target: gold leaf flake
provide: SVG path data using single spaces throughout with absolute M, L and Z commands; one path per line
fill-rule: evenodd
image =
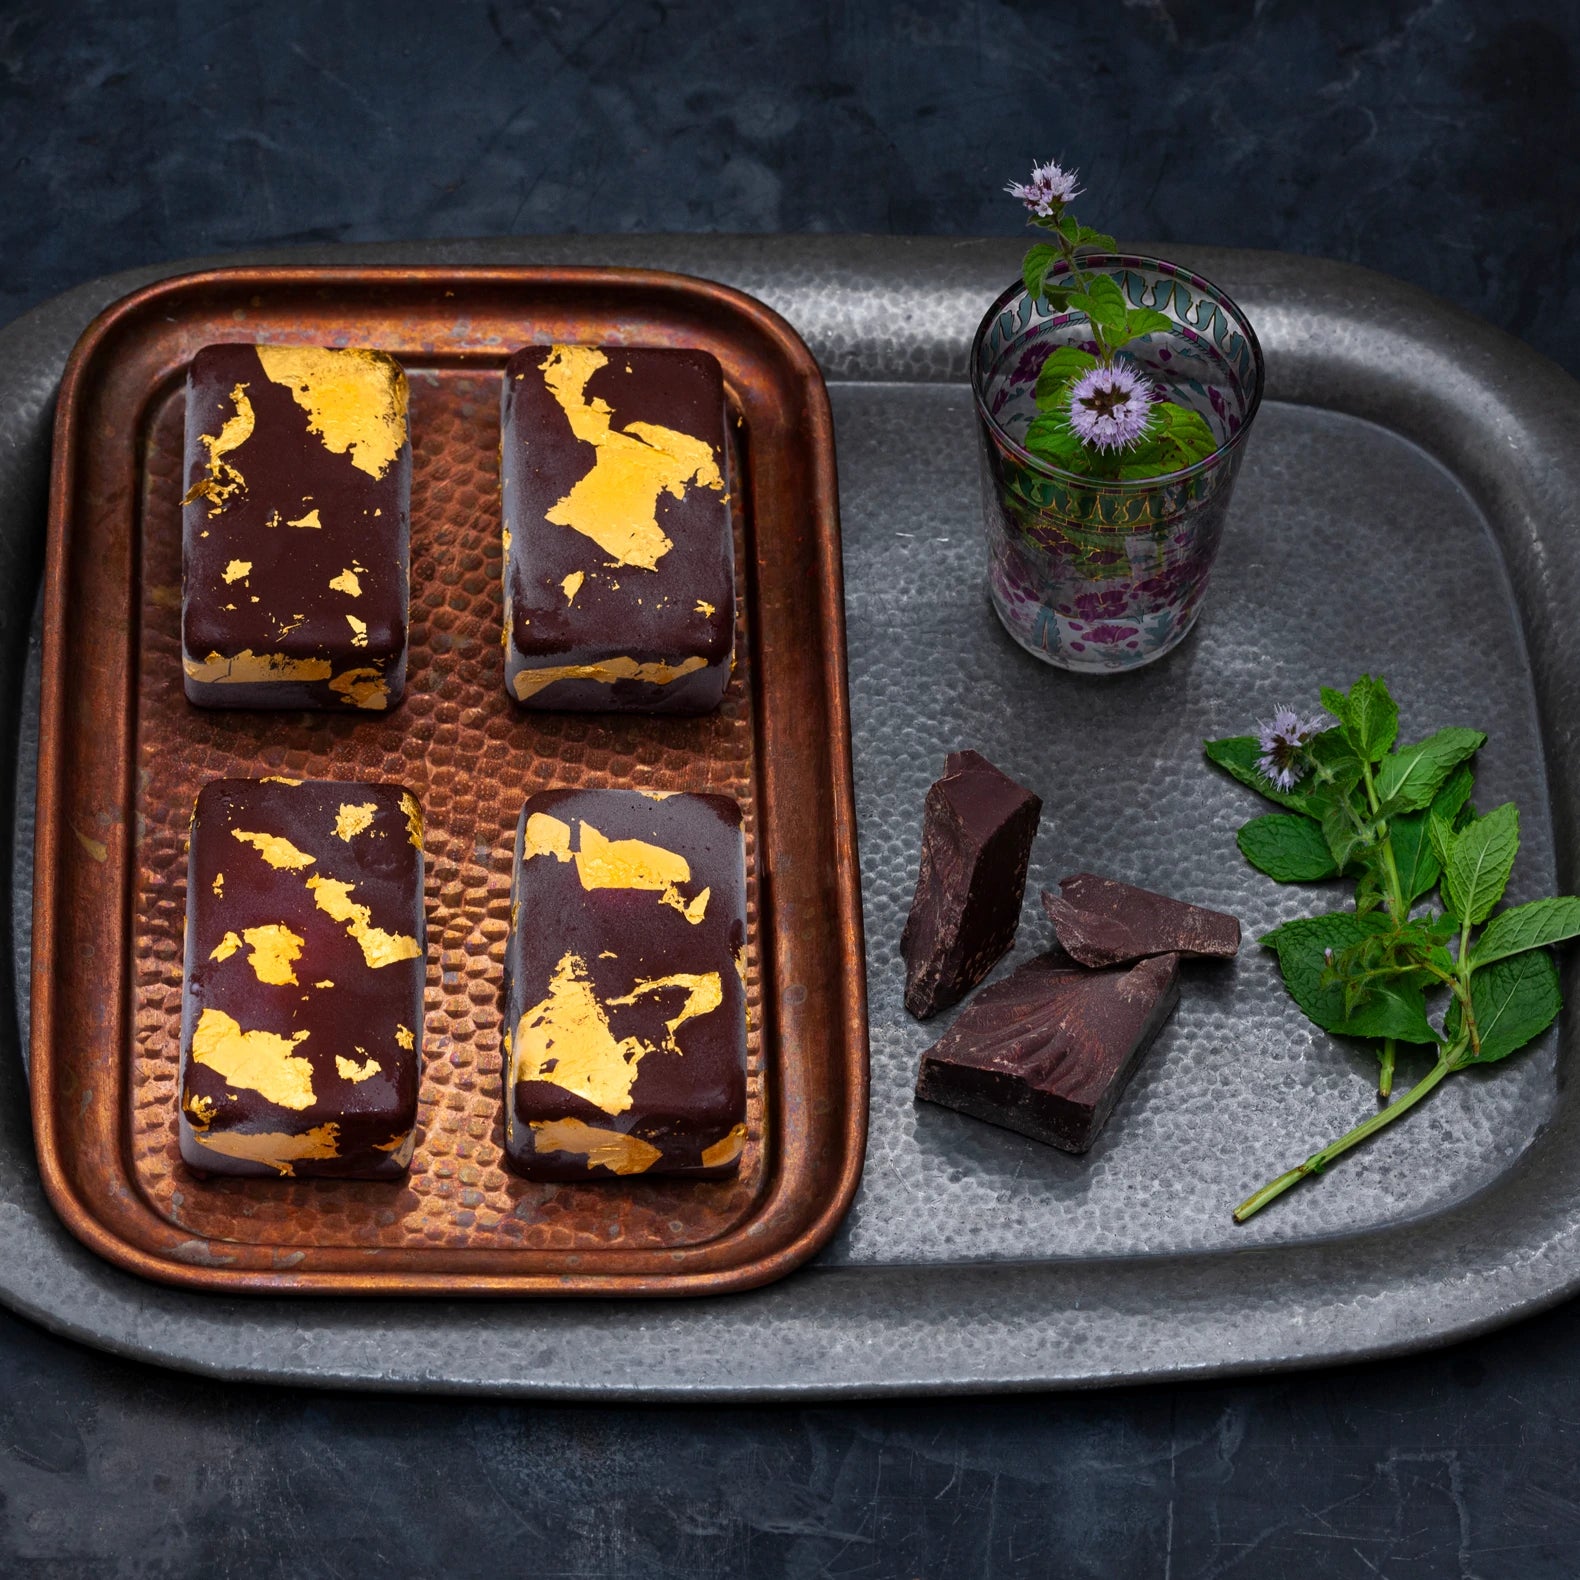
M 663 1156 L 661 1150 L 640 1138 L 610 1129 L 591 1126 L 575 1118 L 531 1122 L 536 1152 L 562 1152 L 584 1157 L 589 1165 L 606 1168 L 613 1174 L 622 1176 L 644 1173 Z
M 584 573 L 579 570 L 566 575 L 561 584 L 568 605 L 572 604 L 585 579 Z
M 246 578 L 252 570 L 252 562 L 233 558 L 228 564 L 223 574 L 223 579 L 227 584 Z
M 354 1084 L 359 1084 L 380 1072 L 381 1066 L 375 1058 L 367 1057 L 363 1063 L 337 1055 L 335 1061 L 338 1075 Z M 355 1050 L 359 1053 L 365 1053 L 365 1049 L 359 1047 Z
M 298 1110 L 310 1107 L 314 1101 L 311 1062 L 291 1051 L 310 1034 L 300 1030 L 289 1038 L 264 1030 L 244 1030 L 232 1017 L 210 1006 L 204 1009 L 192 1038 L 191 1055 L 197 1062 L 215 1070 L 233 1087 L 255 1091 L 275 1105 Z
M 338 1123 L 328 1122 L 301 1134 L 269 1132 L 212 1131 L 194 1132 L 194 1138 L 207 1149 L 230 1157 L 257 1162 L 274 1168 L 282 1178 L 294 1176 L 293 1163 L 306 1160 L 332 1159 L 338 1156 Z
M 315 876 L 307 880 L 307 887 L 313 892 L 316 905 L 333 919 L 346 924 L 348 933 L 359 944 L 368 967 L 375 969 L 404 960 L 418 958 L 422 950 L 414 937 L 390 933 L 371 925 L 371 909 L 355 903 L 349 898 L 356 885 L 321 876 Z
M 352 630 L 351 645 L 355 647 L 364 647 L 368 646 L 367 624 L 354 615 L 347 614 L 345 617 Z
M 245 480 L 239 469 L 223 458 L 238 448 L 252 435 L 255 424 L 253 408 L 245 393 L 247 385 L 239 382 L 230 393 L 235 413 L 226 419 L 218 435 L 201 435 L 200 442 L 208 452 L 208 474 L 190 487 L 180 503 L 184 506 L 206 497 L 211 503 L 208 515 L 212 517 L 220 513 L 236 493 L 246 489 Z
M 229 958 L 242 947 L 242 939 L 233 931 L 227 931 L 222 940 L 210 954 L 209 959 L 216 962 L 223 962 Z
M 739 1157 L 744 1149 L 747 1131 L 745 1124 L 737 1124 L 717 1142 L 701 1150 L 700 1161 L 706 1167 L 724 1166 Z
M 361 597 L 361 591 L 360 583 L 356 572 L 351 568 L 346 568 L 338 575 L 330 579 L 328 584 L 331 589 L 343 592 L 353 597 Z
M 315 347 L 258 346 L 257 351 L 265 372 L 272 381 L 289 388 L 295 401 L 309 416 L 309 429 L 332 454 L 346 454 L 353 464 L 374 478 L 381 478 L 398 456 L 407 438 L 407 377 L 394 359 L 381 352 L 363 349 L 331 349 Z
M 342 803 L 339 807 L 333 834 L 349 844 L 354 836 L 370 828 L 377 810 L 377 803 L 364 803 L 360 804 Z
M 301 851 L 282 836 L 236 830 L 232 829 L 232 834 L 237 840 L 254 847 L 268 864 L 278 869 L 294 870 L 315 864 L 316 858 Z
M 643 662 L 624 655 L 587 664 L 575 664 L 522 669 L 514 675 L 513 684 L 519 700 L 526 701 L 549 685 L 562 680 L 584 679 L 611 685 L 617 681 L 631 679 L 651 684 L 666 685 L 706 666 L 706 658 L 699 655 L 690 656 L 673 665 L 663 661 Z

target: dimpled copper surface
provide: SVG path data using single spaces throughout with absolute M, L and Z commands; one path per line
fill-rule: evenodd
M 156 409 L 145 448 L 138 762 L 146 775 L 137 800 L 145 824 L 134 897 L 135 1041 L 131 1141 L 138 1185 L 163 1216 L 198 1237 L 299 1245 L 424 1244 L 575 1249 L 696 1244 L 740 1222 L 762 1185 L 764 1095 L 755 881 L 748 893 L 748 1145 L 737 1179 L 687 1184 L 534 1186 L 505 1170 L 501 1092 L 502 963 L 508 930 L 512 835 L 527 793 L 565 785 L 704 790 L 731 794 L 743 804 L 748 873 L 756 867 L 749 638 L 738 614 L 736 671 L 719 711 L 696 719 L 530 714 L 512 707 L 500 680 L 501 564 L 497 465 L 499 377 L 410 368 L 413 459 L 411 642 L 407 699 L 386 717 L 352 718 L 319 713 L 204 712 L 188 707 L 180 687 L 179 581 L 183 394 L 174 391 Z M 198 789 L 213 777 L 266 775 L 400 782 L 424 807 L 429 951 L 418 1141 L 407 1183 L 197 1180 L 179 1158 L 176 1117 L 187 821 Z M 737 555 L 744 558 L 742 523 L 737 515 Z
M 826 396 L 809 355 L 764 309 L 770 355 L 752 338 L 733 362 L 713 314 L 721 291 L 694 281 L 663 285 L 629 331 L 633 344 L 700 339 L 724 363 L 732 410 L 730 472 L 739 579 L 735 670 L 719 710 L 696 718 L 528 713 L 508 700 L 502 677 L 498 461 L 500 368 L 513 345 L 537 335 L 590 340 L 623 332 L 606 318 L 587 325 L 550 294 L 544 318 L 516 327 L 508 311 L 528 271 L 475 288 L 475 318 L 404 276 L 388 286 L 372 271 L 376 312 L 351 292 L 312 321 L 313 292 L 280 307 L 294 337 L 391 348 L 410 376 L 413 451 L 410 656 L 406 700 L 383 715 L 193 709 L 182 695 L 180 653 L 181 345 L 213 333 L 222 307 L 238 320 L 269 297 L 200 285 L 174 304 L 190 317 L 132 313 L 142 365 L 110 329 L 86 335 L 77 359 L 113 358 L 92 396 L 64 386 L 62 451 L 89 434 L 126 433 L 119 467 L 89 459 L 56 478 L 61 538 L 50 594 L 62 634 L 90 611 L 105 639 L 95 648 L 62 640 L 48 659 L 60 750 L 40 768 L 40 809 L 57 806 L 39 902 L 43 937 L 61 936 L 65 975 L 50 972 L 34 1042 L 49 1093 L 36 1112 L 41 1167 L 61 1215 L 89 1244 L 144 1274 L 213 1287 L 379 1293 L 687 1293 L 746 1286 L 787 1271 L 827 1239 L 855 1188 L 865 1119 L 865 1032 L 843 668 L 837 541 Z M 272 776 L 397 782 L 414 792 L 424 810 L 428 957 L 416 1152 L 405 1182 L 200 1179 L 179 1157 L 177 1117 L 187 825 L 197 790 L 211 778 Z M 742 806 L 747 868 L 748 1142 L 735 1178 L 551 1185 L 523 1180 L 504 1168 L 500 1036 L 513 829 L 526 795 L 556 786 L 679 789 L 729 794 Z M 125 988 L 99 987 L 101 959 L 121 954 Z M 784 334 L 791 364 L 775 373 L 773 336 Z M 693 323 L 668 321 L 691 286 Z M 766 817 L 781 848 L 761 849 Z M 787 490 L 762 504 L 764 480 Z M 585 312 L 580 277 L 566 293 Z

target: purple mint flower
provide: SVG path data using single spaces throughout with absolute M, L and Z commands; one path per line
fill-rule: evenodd
M 1028 210 L 1041 217 L 1048 217 L 1078 196 L 1082 190 L 1076 184 L 1077 172 L 1064 170 L 1057 162 L 1051 161 L 1043 165 L 1034 166 L 1029 183 L 1010 182 L 1004 190 L 1022 202 Z
M 1330 721 L 1321 713 L 1304 722 L 1290 707 L 1277 708 L 1272 720 L 1259 726 L 1259 743 L 1262 753 L 1257 763 L 1258 770 L 1278 789 L 1288 793 L 1307 773 L 1309 767 L 1302 750 L 1313 737 L 1330 726 Z
M 1069 406 L 1071 428 L 1082 440 L 1100 450 L 1130 449 L 1145 431 L 1156 392 L 1150 382 L 1125 365 L 1117 363 L 1111 367 L 1098 367 L 1083 374 L 1070 389 Z

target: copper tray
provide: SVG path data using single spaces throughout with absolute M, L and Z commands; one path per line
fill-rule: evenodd
M 109 308 L 84 333 L 65 371 L 57 411 L 48 548 L 32 995 L 33 1112 L 40 1167 L 52 1204 L 79 1239 L 122 1267 L 168 1282 L 225 1291 L 359 1294 L 698 1294 L 750 1287 L 783 1275 L 823 1245 L 849 1204 L 860 1173 L 866 1121 L 867 1047 L 832 426 L 826 391 L 810 352 L 782 319 L 743 293 L 694 279 L 633 269 L 243 268 L 192 274 L 147 287 Z M 178 1158 L 176 1122 L 186 825 L 196 788 L 212 776 L 265 774 L 399 780 L 418 793 L 427 818 L 428 985 L 417 1152 L 406 1183 L 199 1180 Z M 737 1180 L 546 1186 L 517 1179 L 503 1168 L 499 1036 L 512 829 L 524 795 L 557 784 L 726 790 L 744 805 L 748 858 L 749 1141 Z M 519 713 L 501 682 L 497 451 L 499 370 L 516 345 L 545 340 L 705 347 L 719 359 L 736 422 L 732 461 L 739 581 L 736 673 L 720 712 L 698 720 Z M 185 364 L 200 345 L 224 339 L 382 346 L 408 368 L 414 445 L 410 673 L 406 701 L 386 717 L 203 711 L 185 704 L 179 665 L 180 483 Z

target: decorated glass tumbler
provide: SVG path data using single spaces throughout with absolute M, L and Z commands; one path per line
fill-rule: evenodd
M 993 607 L 1010 634 L 1027 650 L 1055 666 L 1090 673 L 1131 670 L 1161 657 L 1184 639 L 1196 620 L 1218 547 L 1235 479 L 1264 386 L 1263 358 L 1254 332 L 1235 302 L 1211 283 L 1169 262 L 1124 253 L 1082 256 L 1083 274 L 1112 278 L 1131 307 L 1153 308 L 1175 325 L 1130 342 L 1119 355 L 1152 380 L 1163 398 L 1195 409 L 1211 428 L 1218 447 L 1204 459 L 1177 472 L 1132 482 L 1085 478 L 1027 452 L 1022 442 L 1038 410 L 1033 394 L 1042 362 L 1059 345 L 1097 352 L 1086 318 L 1076 311 L 1057 311 L 1018 284 L 1003 292 L 982 321 L 971 352 L 971 375 L 979 419 L 983 506 Z M 1048 285 L 1056 285 L 1066 265 L 1048 271 Z

